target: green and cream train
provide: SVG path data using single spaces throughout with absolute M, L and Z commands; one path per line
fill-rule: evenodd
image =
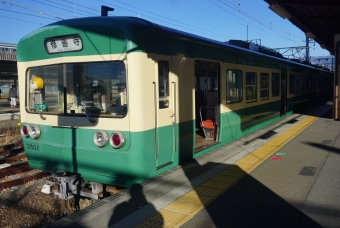
M 65 199 L 81 189 L 88 187 L 93 191 L 80 190 L 81 194 L 96 198 L 103 191 L 103 185 L 113 185 L 127 187 L 153 177 L 276 121 L 300 108 L 332 97 L 333 74 L 328 71 L 233 45 L 229 42 L 219 42 L 154 24 L 142 19 L 130 17 L 95 17 L 65 20 L 43 27 L 22 38 L 17 47 L 17 56 L 20 94 L 21 132 L 29 166 L 55 174 L 57 180 L 44 186 L 46 193 L 56 191 Z

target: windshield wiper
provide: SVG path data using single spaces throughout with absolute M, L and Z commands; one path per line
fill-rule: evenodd
M 92 116 L 90 110 L 86 107 L 84 102 L 81 102 L 81 106 L 84 108 L 85 112 L 86 115 L 91 123 L 95 123 L 95 120 L 92 119 Z

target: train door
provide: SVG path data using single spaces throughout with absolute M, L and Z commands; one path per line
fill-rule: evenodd
M 287 71 L 281 71 L 281 103 L 280 116 L 282 116 L 286 114 L 287 108 Z
M 176 129 L 175 120 L 175 102 L 173 98 L 175 97 L 174 93 L 176 92 L 174 88 L 174 83 L 172 83 L 171 72 L 171 58 L 164 56 L 157 56 L 156 73 L 156 78 L 154 83 L 156 116 L 155 123 L 156 127 L 155 128 L 156 145 L 155 150 L 156 165 L 156 169 L 162 168 L 173 163 L 173 155 L 176 150 L 175 139 L 175 127 Z
M 219 100 L 219 63 L 215 62 L 196 60 L 195 63 L 195 109 L 196 129 L 195 148 L 194 152 L 196 153 L 217 143 L 219 136 L 219 125 L 220 121 Z

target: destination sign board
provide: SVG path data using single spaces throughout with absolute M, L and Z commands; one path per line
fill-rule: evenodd
M 70 35 L 66 36 L 50 38 L 49 38 L 45 40 L 45 47 L 46 51 L 50 54 L 68 52 L 81 51 L 83 48 L 83 44 L 81 39 L 79 35 Z

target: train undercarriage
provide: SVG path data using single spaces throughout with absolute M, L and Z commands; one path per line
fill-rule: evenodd
M 53 194 L 57 196 L 61 199 L 68 200 L 73 198 L 76 196 L 80 196 L 93 199 L 94 200 L 98 200 L 105 197 L 106 191 L 106 186 L 100 183 L 84 181 L 84 180 L 80 174 L 75 174 L 67 175 L 63 172 L 64 173 L 58 173 L 51 176 L 46 182 L 41 191 L 46 194 Z

